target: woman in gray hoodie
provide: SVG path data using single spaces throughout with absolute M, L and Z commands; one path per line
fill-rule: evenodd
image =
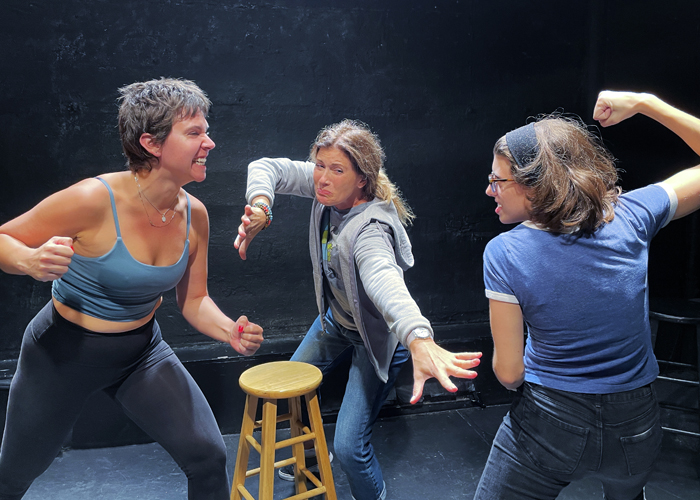
M 458 390 L 448 377 L 474 378 L 476 373 L 469 369 L 478 365 L 481 353 L 451 353 L 434 344 L 431 324 L 422 314 L 406 287 L 402 273 L 414 264 L 410 242 L 404 227 L 415 217 L 383 170 L 384 153 L 378 138 L 363 123 L 347 120 L 324 128 L 311 146 L 309 161 L 263 158 L 249 164 L 246 208 L 235 244 L 242 259 L 256 234 L 270 225 L 275 193 L 313 198 L 309 240 L 319 315 L 291 359 L 319 366 L 325 376 L 346 356 L 352 356 L 349 378 L 336 424 L 334 450 L 347 477 L 354 498 L 358 500 L 385 499 L 386 491 L 381 470 L 370 442 L 373 424 L 403 364 L 412 354 L 414 369 L 414 389 L 411 402 L 419 401 L 425 380 L 435 376 L 448 391 Z M 282 468 L 279 476 L 293 481 L 293 474 Z

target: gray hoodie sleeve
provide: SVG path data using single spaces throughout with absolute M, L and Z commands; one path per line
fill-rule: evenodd
M 415 328 L 422 327 L 433 331 L 429 321 L 422 315 L 420 309 L 411 296 L 404 282 L 402 270 L 396 261 L 393 247 L 387 235 L 380 224 L 375 221 L 360 232 L 354 250 L 354 255 L 362 284 L 367 295 L 381 314 L 392 332 L 406 348 L 405 339 Z
M 270 201 L 270 205 L 274 203 L 274 193 L 293 195 L 310 198 L 315 196 L 313 177 L 314 163 L 302 161 L 295 161 L 285 158 L 262 158 L 250 163 L 248 167 L 248 173 L 246 197 L 249 204 L 256 196 L 266 196 Z

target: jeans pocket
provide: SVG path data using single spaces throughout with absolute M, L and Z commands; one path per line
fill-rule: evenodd
M 635 475 L 649 471 L 653 466 L 660 452 L 663 432 L 658 417 L 656 417 L 649 428 L 640 433 L 634 435 L 619 437 L 624 454 L 629 475 Z
M 521 430 L 518 435 L 518 442 L 533 463 L 542 470 L 552 473 L 571 474 L 576 470 L 584 451 L 589 429 L 568 423 L 547 412 L 527 401 L 524 406 L 520 423 Z

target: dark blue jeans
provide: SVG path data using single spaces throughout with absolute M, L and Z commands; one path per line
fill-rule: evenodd
M 571 482 L 586 477 L 595 477 L 602 482 L 606 500 L 635 500 L 644 498 L 643 491 L 661 447 L 662 432 L 659 419 L 659 410 L 655 393 L 651 385 L 620 393 L 602 394 L 583 394 L 560 391 L 529 383 L 525 383 L 518 392 L 495 437 L 488 460 L 475 494 L 475 500 L 555 499 L 561 490 Z
M 162 339 L 158 323 L 154 320 L 133 331 L 113 334 L 102 334 L 86 330 L 62 318 L 49 302 L 30 323 L 25 331 L 17 368 L 11 384 L 4 435 L 0 455 L 0 500 L 20 499 L 32 483 L 55 459 L 89 395 L 103 390 L 120 405 L 128 416 L 169 452 L 188 477 L 189 500 L 228 500 L 229 486 L 226 468 L 226 448 L 213 414 L 202 392 L 171 349 Z
M 358 332 L 346 329 L 336 323 L 329 308 L 325 317 L 326 331 L 322 329 L 320 316 L 316 319 L 291 359 L 312 364 L 318 367 L 325 375 L 333 370 L 345 357 L 351 356 L 351 364 L 346 388 L 337 419 L 334 441 L 334 450 L 343 470 L 346 474 L 353 498 L 360 500 L 382 500 L 387 496 L 381 468 L 370 441 L 374 424 L 403 364 L 408 360 L 409 353 L 400 343 L 395 352 L 389 369 L 388 380 L 385 384 L 377 376 L 366 349 Z

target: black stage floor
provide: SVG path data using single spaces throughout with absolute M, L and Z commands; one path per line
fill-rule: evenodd
M 491 441 L 502 418 L 507 410 L 507 405 L 484 408 L 470 408 L 387 418 L 379 421 L 375 427 L 373 442 L 382 466 L 388 490 L 387 500 L 426 499 L 430 500 L 471 499 L 488 454 Z M 168 454 L 157 443 L 87 450 L 66 450 L 30 488 L 24 500 L 50 499 L 55 500 L 171 500 L 187 498 L 185 478 Z M 665 436 L 663 455 L 647 487 L 647 500 L 700 499 L 700 454 L 694 446 L 678 445 L 672 436 Z M 602 499 L 602 488 L 594 480 L 570 484 L 558 498 L 567 500 Z M 339 466 L 333 465 L 338 499 L 349 500 L 350 494 L 346 479 Z M 293 484 L 276 478 L 275 499 L 293 495 Z M 225 437 L 229 452 L 229 472 L 233 469 L 239 435 L 229 435 Z M 332 443 L 333 423 L 326 426 L 327 440 Z M 257 497 L 257 490 L 248 479 L 247 486 Z

